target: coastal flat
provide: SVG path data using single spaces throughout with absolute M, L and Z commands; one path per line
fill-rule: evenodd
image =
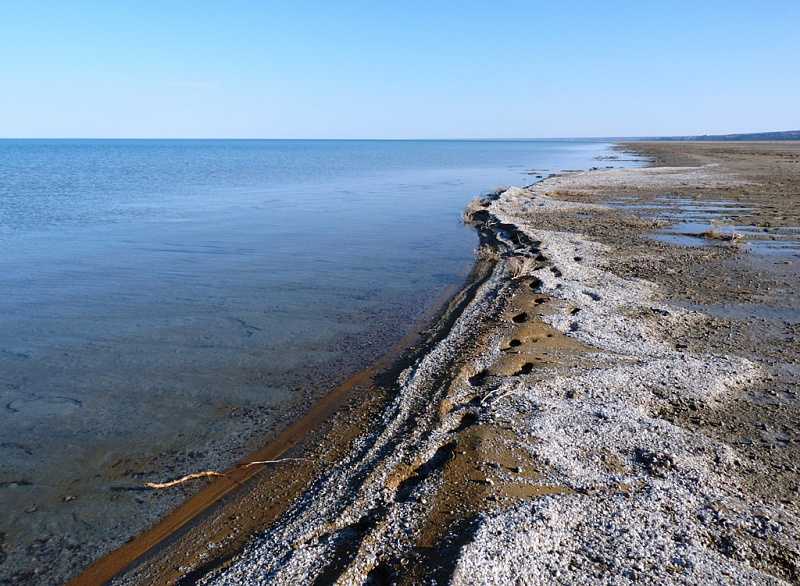
M 588 583 L 650 579 L 668 583 L 792 583 L 800 580 L 799 523 L 800 369 L 800 143 L 620 143 L 618 150 L 651 157 L 654 166 L 638 169 L 600 169 L 556 176 L 524 189 L 507 189 L 472 203 L 467 215 L 480 232 L 482 244 L 475 278 L 437 322 L 422 349 L 403 368 L 353 393 L 343 407 L 291 455 L 310 457 L 313 465 L 262 470 L 247 486 L 116 580 L 120 583 L 178 583 L 183 580 L 217 584 L 314 582 L 367 583 Z

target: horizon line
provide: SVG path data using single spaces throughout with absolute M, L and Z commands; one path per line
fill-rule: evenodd
M 264 140 L 287 141 L 425 141 L 498 141 L 567 140 L 594 140 L 660 138 L 666 137 L 666 135 L 651 135 L 649 136 L 576 136 L 554 137 L 421 137 L 383 137 L 379 138 L 373 137 L 326 138 L 318 137 L 238 137 L 234 136 L 228 137 L 139 137 L 133 136 L 129 137 L 77 136 L 40 136 L 29 137 L 23 136 L 10 136 L 0 137 L 0 140 L 243 140 L 260 141 Z
M 800 130 L 785 130 L 781 131 L 761 131 L 690 134 L 661 134 L 589 136 L 511 137 L 367 137 L 290 137 L 238 137 L 234 136 L 226 137 L 160 137 L 134 136 L 124 137 L 88 136 L 0 136 L 0 140 L 86 140 L 125 141 L 140 140 L 155 141 L 159 140 L 204 141 L 218 140 L 223 141 L 342 141 L 449 141 L 562 141 L 575 140 L 610 141 L 663 139 L 704 138 L 728 137 L 754 135 L 800 133 Z

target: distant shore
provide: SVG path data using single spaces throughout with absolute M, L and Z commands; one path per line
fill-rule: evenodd
M 800 145 L 730 143 L 621 143 L 619 149 L 651 157 L 655 166 L 642 169 L 600 169 L 552 177 L 530 187 L 501 190 L 473 203 L 465 214 L 481 235 L 480 257 L 472 278 L 395 365 L 341 400 L 333 416 L 287 454 L 308 457 L 310 463 L 284 464 L 260 473 L 259 478 L 118 579 L 118 584 L 177 583 L 181 578 L 225 584 L 310 581 L 360 583 L 370 580 L 415 583 L 424 579 L 457 583 L 507 583 L 529 579 L 566 584 L 603 582 L 615 575 L 673 583 L 727 580 L 767 584 L 798 581 L 800 402 L 797 388 L 800 257 L 793 231 L 800 223 Z

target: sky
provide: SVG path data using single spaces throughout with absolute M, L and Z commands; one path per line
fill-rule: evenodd
M 305 138 L 501 138 L 676 135 L 800 129 L 800 0 L 588 1 L 346 1 L 160 1 L 0 0 L 0 137 Z

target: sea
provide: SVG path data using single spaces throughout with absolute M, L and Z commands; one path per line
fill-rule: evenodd
M 461 213 L 470 199 L 505 185 L 526 185 L 557 171 L 610 165 L 611 145 L 602 141 L 481 140 L 467 141 L 279 140 L 0 140 L 0 537 L 0 581 L 58 582 L 149 525 L 179 498 L 140 490 L 144 481 L 168 479 L 178 472 L 228 466 L 294 419 L 324 393 L 384 354 L 468 276 L 478 238 L 461 222 Z

